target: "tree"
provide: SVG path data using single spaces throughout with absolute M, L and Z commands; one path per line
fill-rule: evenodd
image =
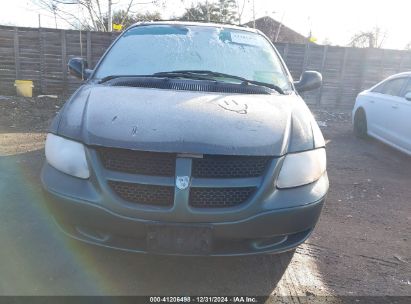
M 387 33 L 382 31 L 379 27 L 375 27 L 375 28 L 369 31 L 361 32 L 358 33 L 353 36 L 349 44 L 349 46 L 353 47 L 366 48 L 381 48 L 387 37 Z
M 185 12 L 179 19 L 183 21 L 196 21 L 215 22 L 219 22 L 219 17 L 217 5 L 206 2 L 204 3 L 197 3 L 197 5 L 191 4 L 191 7 L 185 9 Z
M 218 4 L 217 4 L 219 11 L 220 18 L 220 22 L 225 23 L 229 23 L 233 24 L 237 22 L 238 21 L 237 12 L 237 4 L 235 0 L 219 0 Z
M 246 0 L 236 0 L 237 15 L 238 19 L 238 24 L 241 25 L 242 23 L 242 15 L 243 15 L 246 2 Z
M 407 43 L 404 49 L 407 50 L 411 50 L 411 42 Z
M 108 31 L 110 27 L 108 25 L 109 17 L 109 11 L 112 10 L 111 6 L 119 2 L 107 0 L 31 0 L 33 4 L 40 8 L 52 13 L 55 18 L 57 28 L 57 18 L 63 20 L 71 26 L 71 27 L 98 31 Z M 137 5 L 144 4 L 154 4 L 158 6 L 164 5 L 164 0 L 128 0 L 126 9 L 121 12 L 121 22 L 127 19 L 129 14 L 136 13 L 132 11 Z
M 148 12 L 148 11 L 144 13 L 132 13 L 128 12 L 128 13 L 124 10 L 118 10 L 120 11 L 115 11 L 113 15 L 113 23 L 120 24 L 122 25 L 124 29 L 130 26 L 135 23 L 139 22 L 148 21 L 161 20 L 162 18 L 160 13 L 158 12 Z
M 238 19 L 236 9 L 237 11 L 237 5 L 235 0 L 220 0 L 215 3 L 210 3 L 208 0 L 202 3 L 192 4 L 191 5 L 179 19 L 185 21 L 201 21 L 223 23 L 235 23 Z

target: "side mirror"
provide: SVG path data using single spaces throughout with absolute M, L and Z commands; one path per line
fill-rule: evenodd
M 322 83 L 322 76 L 319 72 L 313 71 L 305 71 L 301 76 L 300 80 L 298 82 L 294 82 L 295 87 L 299 93 L 306 91 L 314 90 L 321 87 Z
M 73 58 L 69 60 L 68 65 L 68 69 L 70 74 L 74 76 L 83 80 L 87 80 L 91 74 L 93 70 L 88 69 L 88 64 L 86 60 L 82 58 Z
M 409 101 L 411 101 L 411 92 L 407 92 L 405 96 L 405 99 Z

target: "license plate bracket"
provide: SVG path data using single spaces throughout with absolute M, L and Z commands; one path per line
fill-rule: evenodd
M 210 253 L 212 248 L 212 227 L 208 225 L 197 225 L 165 224 L 150 224 L 147 228 L 147 249 L 149 252 L 163 254 L 179 254 L 206 255 Z

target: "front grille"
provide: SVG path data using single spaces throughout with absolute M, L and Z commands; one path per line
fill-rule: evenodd
M 126 201 L 140 204 L 165 207 L 172 206 L 174 199 L 174 187 L 170 186 L 145 185 L 141 184 L 120 182 L 114 181 L 108 181 L 110 186 L 116 194 Z
M 115 148 L 96 148 L 99 154 L 103 165 L 106 169 L 128 173 L 155 176 L 174 176 L 175 172 L 176 154 L 170 153 L 148 152 L 130 150 Z
M 109 170 L 135 174 L 154 176 L 166 176 L 170 177 L 175 175 L 176 157 L 176 153 L 146 152 L 115 148 L 97 148 L 101 160 L 104 167 Z M 204 155 L 204 158 L 194 158 L 192 164 L 192 176 L 196 178 L 240 178 L 257 177 L 263 175 L 272 158 L 264 156 L 239 156 L 217 155 Z
M 152 176 L 175 177 L 177 153 L 144 152 L 118 148 L 96 147 L 96 151 L 100 158 L 102 165 L 109 170 L 133 174 Z M 204 155 L 203 158 L 192 158 L 192 177 L 213 179 L 217 178 L 228 179 L 258 177 L 264 175 L 273 158 L 268 156 L 238 156 L 216 155 Z M 189 190 L 189 205 L 194 208 L 225 208 L 238 206 L 249 201 L 256 190 L 257 186 L 241 187 L 230 187 L 219 188 L 197 187 L 193 185 Z M 147 184 L 142 184 L 109 180 L 108 185 L 118 197 L 128 202 L 145 205 L 164 207 L 171 207 L 174 203 L 174 185 L 162 186 Z
M 236 178 L 257 177 L 262 175 L 267 167 L 272 157 L 256 156 L 240 156 L 210 155 L 206 155 L 201 159 L 193 159 L 192 170 L 192 176 L 199 178 Z
M 189 205 L 196 208 L 217 208 L 232 207 L 237 206 L 247 201 L 255 191 L 257 189 L 254 187 L 242 187 L 240 188 L 191 188 L 190 191 L 189 201 Z

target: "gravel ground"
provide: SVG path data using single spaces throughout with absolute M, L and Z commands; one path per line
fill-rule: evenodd
M 329 295 L 337 298 L 346 295 L 364 296 L 395 295 L 411 295 L 411 158 L 400 153 L 374 140 L 359 140 L 353 136 L 350 123 L 350 113 L 346 111 L 314 110 L 315 115 L 320 124 L 327 142 L 328 169 L 331 186 L 327 203 L 317 228 L 306 244 L 299 247 L 294 254 L 282 257 L 268 256 L 241 258 L 186 258 L 152 257 L 81 246 L 64 238 L 54 225 L 44 208 L 38 176 L 43 158 L 43 145 L 46 129 L 55 113 L 60 109 L 62 103 L 59 99 L 43 98 L 30 99 L 0 96 L 0 295 L 42 295 L 46 294 L 77 295 L 172 294 L 176 295 L 197 294 L 308 295 Z

